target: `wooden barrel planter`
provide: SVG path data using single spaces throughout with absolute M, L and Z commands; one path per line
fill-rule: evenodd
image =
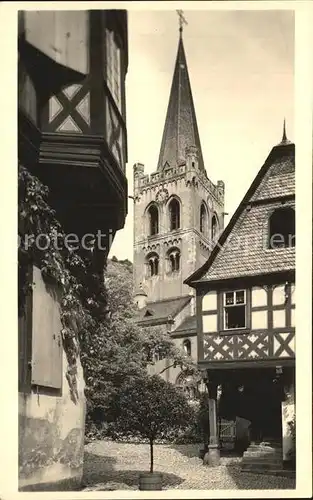
M 162 474 L 160 473 L 152 473 L 146 472 L 148 473 L 144 473 L 140 474 L 139 479 L 139 490 L 162 490 Z

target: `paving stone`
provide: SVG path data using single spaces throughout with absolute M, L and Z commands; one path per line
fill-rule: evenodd
M 201 445 L 191 445 L 154 445 L 154 464 L 155 472 L 161 472 L 163 476 L 163 490 L 190 489 L 213 490 L 228 489 L 232 490 L 243 489 L 295 489 L 295 477 L 285 477 L 241 471 L 241 458 L 232 456 L 222 457 L 220 466 L 212 468 L 203 465 L 202 459 L 197 458 Z M 139 474 L 149 470 L 149 446 L 145 444 L 131 444 L 106 441 L 98 441 L 88 444 L 85 448 L 85 458 L 84 481 L 85 486 L 89 488 L 101 484 L 107 488 L 108 483 L 117 483 L 128 486 L 132 489 L 138 489 Z

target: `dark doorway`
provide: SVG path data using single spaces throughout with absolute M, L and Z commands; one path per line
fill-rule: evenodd
M 240 417 L 251 421 L 250 432 L 251 441 L 258 442 L 265 441 L 281 443 L 282 437 L 281 393 L 280 383 L 275 378 L 275 372 L 271 370 L 247 370 L 232 374 L 232 381 L 227 383 L 223 387 L 223 395 L 221 399 L 220 410 L 221 416 L 225 418 L 231 418 Z
M 281 442 L 282 438 L 281 404 L 281 400 L 277 385 L 272 378 L 265 377 L 263 380 L 260 380 L 256 383 L 247 385 L 246 390 L 246 396 L 247 402 L 251 408 L 251 440 L 256 442 L 267 441 Z

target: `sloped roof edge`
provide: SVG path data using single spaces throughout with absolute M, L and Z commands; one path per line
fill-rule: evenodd
M 184 295 L 186 296 L 164 299 L 153 302 L 148 302 L 146 306 L 142 311 L 144 313 L 148 310 L 152 310 L 153 315 L 148 316 L 140 318 L 137 323 L 143 326 L 150 324 L 163 324 L 173 322 L 173 318 L 182 311 L 182 310 L 188 303 L 191 299 L 191 295 Z M 154 306 L 162 304 L 171 304 L 169 310 L 161 314 L 154 314 Z
M 254 179 L 225 229 L 222 233 L 212 251 L 208 259 L 205 263 L 184 281 L 184 283 L 192 287 L 200 280 L 209 269 L 213 263 L 222 247 L 233 229 L 239 217 L 242 213 L 246 204 L 250 203 L 250 198 L 254 193 L 274 160 L 280 155 L 282 151 L 287 152 L 292 152 L 295 148 L 295 143 L 281 143 L 273 147 L 263 165 Z

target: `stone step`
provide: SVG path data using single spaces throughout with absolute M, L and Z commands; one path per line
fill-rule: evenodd
M 254 454 L 255 455 L 247 454 L 243 454 L 242 459 L 244 459 L 252 462 L 257 460 L 268 461 L 274 460 L 275 461 L 281 461 L 283 460 L 283 456 L 281 455 L 274 455 L 270 454 L 266 455 Z
M 282 455 L 282 449 L 264 448 L 254 448 L 248 447 L 245 453 L 249 453 L 270 454 Z
M 242 464 L 241 466 L 241 470 L 245 471 L 250 470 L 248 471 L 259 470 L 263 471 L 266 470 L 278 470 L 282 469 L 282 464 L 272 463 L 253 463 L 249 464 Z
M 282 454 L 282 449 L 274 448 L 260 448 L 248 447 L 246 450 L 246 452 L 260 453 L 271 454 Z
M 282 443 L 276 442 L 263 441 L 261 442 L 255 442 L 251 441 L 250 444 L 252 446 L 266 446 L 277 447 L 281 447 L 282 445 Z
M 281 464 L 281 466 L 283 462 L 282 458 L 276 458 L 272 457 L 268 458 L 260 457 L 252 457 L 254 458 L 248 457 L 243 457 L 241 463 L 265 463 L 272 463 Z
M 295 477 L 295 473 L 290 471 L 285 471 L 281 469 L 269 469 L 269 470 L 254 468 L 250 468 L 252 469 L 246 469 L 242 470 L 242 472 L 249 473 L 267 475 L 280 476 L 285 477 L 289 477 L 293 478 Z
M 282 453 L 269 453 L 251 452 L 244 452 L 243 457 L 251 458 L 253 460 L 254 458 L 258 458 L 271 459 L 269 458 L 278 459 L 282 459 L 283 457 Z
M 244 459 L 251 460 L 249 461 L 262 460 L 267 461 L 276 460 L 281 461 L 283 460 L 283 456 L 278 454 L 254 454 L 244 453 L 242 457 Z
M 279 471 L 283 469 L 283 458 L 282 449 L 280 444 L 276 446 L 270 446 L 264 443 L 260 444 L 252 443 L 244 453 L 241 464 L 241 471 L 246 472 L 267 474 L 275 474 Z
M 256 462 L 252 463 L 241 463 L 241 469 L 243 470 L 247 469 L 254 468 L 265 470 L 281 469 L 283 468 L 283 464 L 281 463 L 270 462 L 264 463 L 259 462 Z
M 264 473 L 275 473 L 275 472 L 283 469 L 283 457 L 281 443 L 261 442 L 263 443 L 252 443 L 244 453 L 241 464 L 241 470 L 245 472 Z
M 248 449 L 252 449 L 269 450 L 282 450 L 282 447 L 280 446 L 270 446 L 260 445 L 250 444 L 248 448 Z
M 271 458 L 279 459 L 281 458 L 282 460 L 283 454 L 280 452 L 264 452 L 259 450 L 251 451 L 249 449 L 245 451 L 243 455 L 245 457 L 251 457 L 251 459 L 261 457 L 259 458 L 263 458 L 267 459 L 273 457 Z

